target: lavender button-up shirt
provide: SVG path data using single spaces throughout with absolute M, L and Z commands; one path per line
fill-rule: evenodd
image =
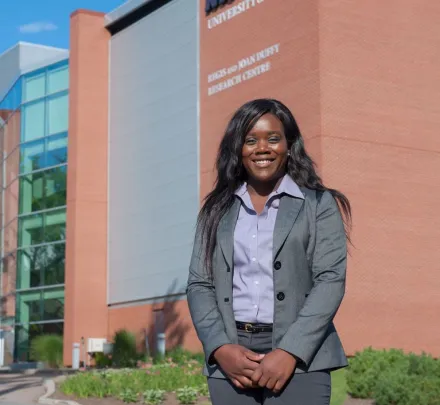
M 242 202 L 234 234 L 234 265 L 233 288 L 233 309 L 236 321 L 273 324 L 274 303 L 272 254 L 273 246 L 273 235 L 280 199 L 283 194 L 287 194 L 303 199 L 304 197 L 298 186 L 289 175 L 285 175 L 277 189 L 270 194 L 261 214 L 257 214 L 253 206 L 245 183 L 234 193 Z

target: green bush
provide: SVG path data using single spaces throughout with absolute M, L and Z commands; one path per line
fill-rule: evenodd
M 130 388 L 126 388 L 118 395 L 119 399 L 126 403 L 134 403 L 138 401 L 138 394 L 131 389 Z
M 62 366 L 63 362 L 63 340 L 62 336 L 56 335 L 42 335 L 34 338 L 31 343 L 30 354 L 32 359 L 43 362 L 50 367 L 54 368 L 58 368 Z
M 60 387 L 61 391 L 67 395 L 72 395 L 78 397 L 95 397 L 99 398 L 108 397 L 120 397 L 121 392 L 128 388 L 137 393 L 143 393 L 149 390 L 162 390 L 166 392 L 171 392 L 186 386 L 196 389 L 206 382 L 206 378 L 202 374 L 200 365 L 195 365 L 190 367 L 190 365 L 180 367 L 174 364 L 163 364 L 161 365 L 154 365 L 147 369 L 120 369 L 116 370 L 112 369 L 80 373 L 70 376 L 62 382 Z
M 351 359 L 347 374 L 347 382 L 350 394 L 354 397 L 374 399 L 378 405 L 440 405 L 440 362 L 425 354 L 419 355 L 412 354 L 406 355 L 400 350 L 375 350 L 368 348 Z
M 198 393 L 196 389 L 191 387 L 184 387 L 182 388 L 177 390 L 176 395 L 177 398 L 180 403 L 184 405 L 191 404 L 195 403 L 197 399 L 197 395 Z
M 97 352 L 99 353 L 96 353 L 94 358 L 96 367 L 100 369 L 104 368 L 108 368 L 111 367 L 112 363 L 112 361 L 111 357 L 103 353 Z
M 149 390 L 145 391 L 143 395 L 144 401 L 145 404 L 150 405 L 158 405 L 162 403 L 164 399 L 165 391 L 157 389 Z
M 184 365 L 191 361 L 192 360 L 196 361 L 201 364 L 205 363 L 204 362 L 204 354 L 202 353 L 193 353 L 182 348 L 182 347 L 178 347 L 173 349 L 166 354 L 166 358 L 170 359 L 175 363 L 179 365 Z
M 131 367 L 135 367 L 137 362 L 141 358 L 137 351 L 136 343 L 136 339 L 134 334 L 125 330 L 120 330 L 115 333 L 114 337 L 112 357 L 112 365 L 118 368 Z
M 440 405 L 440 379 L 437 377 L 432 377 L 417 375 L 401 375 L 391 371 L 382 374 L 375 388 L 374 398 L 377 405 L 388 405 L 392 404 L 403 405 Z
M 347 375 L 347 384 L 351 395 L 356 398 L 373 398 L 375 386 L 381 373 L 388 368 L 405 373 L 408 368 L 409 360 L 401 350 L 380 351 L 367 348 L 362 352 L 356 353 L 355 357 L 350 360 L 350 366 Z
M 431 356 L 424 353 L 421 355 L 416 355 L 412 353 L 408 355 L 409 365 L 409 375 L 431 376 L 440 378 L 440 361 L 434 360 Z
M 395 370 L 389 370 L 380 374 L 380 378 L 378 378 L 372 395 L 378 405 L 382 405 L 399 404 L 399 405 L 408 404 L 410 389 L 409 383 L 410 377 L 407 375 Z
M 199 394 L 199 395 L 207 397 L 209 396 L 209 391 L 207 383 L 206 382 L 198 387 L 197 386 L 197 390 Z
M 109 394 L 111 384 L 109 379 L 107 379 L 103 371 L 101 375 L 89 372 L 85 372 L 83 373 L 79 373 L 67 378 L 66 380 L 61 383 L 60 388 L 64 394 L 74 396 L 81 398 L 95 397 L 96 398 L 103 398 Z

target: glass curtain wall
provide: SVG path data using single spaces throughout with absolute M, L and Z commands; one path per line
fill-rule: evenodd
M 64 308 L 64 271 L 65 249 L 67 152 L 68 108 L 68 60 L 25 75 L 19 79 L 20 101 L 14 96 L 15 109 L 20 112 L 20 136 L 19 145 L 14 151 L 17 162 L 18 174 L 5 186 L 5 190 L 14 185 L 16 191 L 18 211 L 15 221 L 16 245 L 15 253 L 16 259 L 15 334 L 15 361 L 32 361 L 30 354 L 30 345 L 33 338 L 43 333 L 63 334 Z M 12 252 L 4 252 L 5 257 Z

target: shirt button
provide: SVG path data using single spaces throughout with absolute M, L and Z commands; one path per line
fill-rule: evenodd
M 279 292 L 277 295 L 277 299 L 280 301 L 283 301 L 285 298 L 285 294 L 283 292 Z
M 257 307 L 257 305 L 254 305 L 255 310 Z
M 253 256 L 252 261 L 255 262 L 256 260 L 255 256 L 254 258 Z
M 256 238 L 256 235 L 252 235 L 252 238 Z
M 258 285 L 259 283 L 259 281 L 255 281 L 255 284 Z

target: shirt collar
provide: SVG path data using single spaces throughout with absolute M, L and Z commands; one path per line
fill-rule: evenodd
M 299 187 L 293 179 L 287 174 L 284 176 L 277 189 L 272 192 L 268 198 L 268 200 L 275 195 L 287 194 L 293 197 L 304 199 L 304 196 Z M 247 188 L 247 184 L 245 181 L 235 192 L 236 195 L 242 198 L 248 193 Z

